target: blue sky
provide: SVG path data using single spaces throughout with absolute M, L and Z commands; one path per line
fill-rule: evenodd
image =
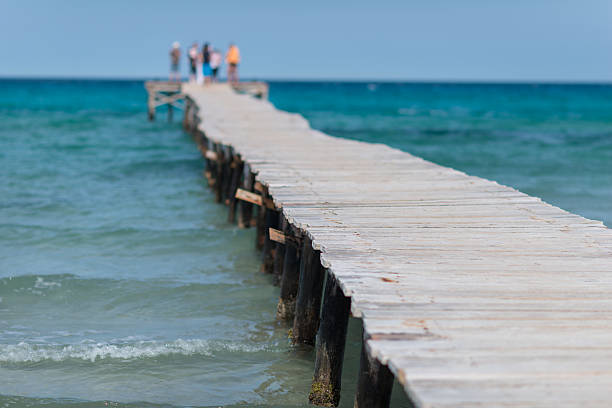
M 612 81 L 612 0 L 519 0 L 317 1 L 235 1 L 47 0 L 0 0 L 0 76 L 127 77 L 159 77 L 168 74 L 168 48 L 175 39 L 185 46 L 196 40 L 207 40 L 224 50 L 231 40 L 239 44 L 243 56 L 242 75 L 246 77 L 312 79 L 330 78 L 353 79 L 564 81 Z

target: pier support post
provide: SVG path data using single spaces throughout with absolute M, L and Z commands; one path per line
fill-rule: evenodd
M 256 229 L 257 227 L 256 234 L 256 248 L 259 250 L 263 250 L 266 236 L 265 226 L 266 224 L 266 209 L 265 205 L 263 206 L 258 206 L 257 208 Z M 267 191 L 260 191 L 261 194 L 264 199 L 264 201 L 267 196 Z
M 232 148 L 228 146 L 224 146 L 224 150 L 226 159 L 224 166 L 225 176 L 225 181 L 223 187 L 222 196 L 223 204 L 230 205 L 232 183 L 235 171 L 235 164 L 237 157 L 234 152 Z
M 216 143 L 214 150 L 217 155 L 215 169 L 215 179 L 214 186 L 215 196 L 215 200 L 218 204 L 222 202 L 222 196 L 224 180 L 225 175 L 224 172 L 224 166 L 225 158 L 223 150 L 220 144 Z
M 191 132 L 191 113 L 192 105 L 191 101 L 187 98 L 186 97 L 182 125 L 184 130 L 188 132 Z
M 277 317 L 279 320 L 292 321 L 295 315 L 295 306 L 299 285 L 300 263 L 300 234 L 291 225 L 286 225 L 284 232 L 286 236 L 291 236 L 295 239 L 286 242 L 283 263 L 283 268 L 280 283 L 280 294 L 277 309 Z
M 283 266 L 286 248 L 288 243 L 286 240 L 284 244 L 276 242 L 275 247 L 273 265 L 274 285 L 279 286 L 283 271 Z M 279 211 L 278 225 L 278 229 L 282 231 L 286 235 L 287 226 L 287 222 L 282 211 Z
M 231 224 L 235 221 L 236 217 L 237 200 L 235 196 L 237 190 L 241 180 L 242 176 L 244 163 L 242 161 L 239 156 L 235 156 L 232 165 L 231 180 L 229 192 L 229 207 L 228 220 Z
M 192 136 L 198 148 L 198 149 L 203 156 L 205 155 L 207 147 L 207 140 L 204 134 L 200 130 L 194 129 L 192 132 Z
M 149 121 L 154 121 L 155 117 L 155 106 L 153 94 L 150 92 L 149 91 L 148 104 L 148 117 Z
M 292 332 L 292 340 L 294 344 L 303 344 L 314 345 L 320 317 L 320 308 L 324 275 L 324 270 L 320 262 L 320 253 L 314 250 L 310 238 L 305 236 L 302 242 L 302 255 L 300 263 L 300 272 L 298 292 L 296 303 L 294 322 Z
M 264 211 L 265 220 L 264 223 L 264 239 L 261 272 L 272 274 L 274 270 L 274 261 L 277 244 L 270 239 L 269 230 L 271 228 L 278 229 L 279 212 L 270 208 L 267 208 L 265 205 L 261 207 Z
M 232 175 L 232 170 L 231 165 L 233 161 L 233 153 L 231 148 L 226 146 L 222 146 L 223 155 L 224 159 L 222 167 L 223 174 L 221 188 L 221 203 L 229 204 L 229 193 Z
M 253 209 L 253 204 L 242 199 L 239 203 L 238 219 L 237 223 L 238 223 L 239 228 L 248 228 L 251 226 L 251 222 Z M 252 192 L 255 181 L 255 176 L 250 170 L 249 164 L 244 164 L 243 169 L 243 173 L 242 181 L 241 185 L 244 190 Z
M 335 277 L 328 271 L 326 280 L 322 311 L 322 317 L 317 336 L 317 347 L 315 367 L 315 371 L 309 399 L 312 404 L 329 407 L 337 407 L 340 400 L 341 380 L 344 354 L 350 310 L 350 298 L 345 296 Z
M 206 156 L 206 152 L 209 151 L 215 152 L 215 145 L 210 139 L 206 139 L 205 143 L 206 143 L 205 149 L 203 152 L 205 159 L 206 164 L 205 175 L 208 181 L 209 187 L 214 191 L 216 187 L 217 171 L 217 162 L 207 157 Z
M 357 388 L 354 405 L 354 408 L 389 408 L 394 379 L 393 375 L 387 366 L 383 365 L 370 355 L 367 349 L 366 338 L 364 337 L 361 353 L 360 367 Z
M 198 115 L 197 117 L 198 110 L 197 106 L 191 99 L 187 98 L 186 101 L 186 111 L 185 115 L 186 125 L 186 130 L 192 133 L 201 133 L 197 126 L 200 122 Z

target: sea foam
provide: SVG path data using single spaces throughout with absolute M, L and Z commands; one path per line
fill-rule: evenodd
M 46 345 L 21 342 L 17 344 L 0 345 L 0 363 L 16 363 L 50 361 L 63 361 L 71 359 L 77 359 L 94 362 L 106 359 L 112 359 L 131 360 L 141 358 L 148 358 L 167 355 L 189 355 L 213 356 L 216 351 L 243 352 L 256 352 L 265 350 L 269 347 L 208 341 L 200 339 L 179 339 L 169 342 L 145 341 L 122 344 L 100 343 L 91 343 L 67 345 Z

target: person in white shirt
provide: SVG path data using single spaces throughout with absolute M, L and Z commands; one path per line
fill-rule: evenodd
M 210 61 L 210 65 L 212 72 L 212 81 L 214 82 L 218 82 L 218 74 L 222 61 L 222 55 L 218 49 L 215 49 L 211 54 Z
M 189 78 L 190 82 L 194 82 L 196 80 L 196 76 L 198 59 L 198 46 L 196 42 L 194 42 L 189 50 L 188 55 L 189 61 L 190 73 Z

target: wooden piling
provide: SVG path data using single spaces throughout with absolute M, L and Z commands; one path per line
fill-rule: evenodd
M 387 366 L 383 365 L 370 355 L 367 349 L 367 338 L 364 337 L 362 348 L 357 388 L 354 405 L 355 408 L 389 408 L 394 379 L 393 375 Z
M 266 207 L 265 204 L 261 207 L 264 211 L 264 241 L 262 249 L 262 261 L 261 270 L 262 272 L 272 274 L 274 270 L 274 261 L 277 244 L 271 240 L 269 232 L 270 228 L 278 229 L 279 212 L 271 208 Z
M 194 134 L 203 134 L 198 128 L 198 124 L 200 123 L 200 119 L 198 115 L 198 106 L 190 98 L 186 98 L 184 106 L 185 106 L 185 110 L 183 124 L 184 129 L 188 132 Z
M 191 114 L 192 104 L 190 100 L 186 98 L 185 103 L 185 107 L 184 111 L 183 116 L 182 126 L 184 130 L 191 133 L 191 124 L 190 122 L 191 118 Z
M 263 250 L 266 236 L 267 232 L 265 231 L 266 225 L 265 218 L 266 212 L 266 206 L 262 205 L 257 207 L 256 224 L 256 248 L 259 250 Z M 265 198 L 268 192 L 263 189 L 260 192 L 263 197 Z M 255 187 L 257 187 L 257 183 L 255 183 L 254 189 L 257 190 Z
M 328 270 L 322 309 L 322 316 L 317 336 L 317 347 L 315 369 L 309 400 L 313 404 L 321 406 L 334 407 L 338 405 L 340 397 L 342 368 L 350 310 L 350 298 L 345 296 L 334 276 Z
M 231 223 L 235 222 L 236 218 L 237 202 L 238 201 L 235 196 L 236 192 L 240 185 L 243 175 L 243 170 L 244 164 L 239 155 L 235 155 L 232 163 L 232 167 L 231 180 L 230 187 L 228 195 L 229 203 L 228 221 Z
M 275 248 L 273 263 L 274 286 L 279 286 L 283 271 L 283 267 L 286 248 L 288 242 L 281 243 L 276 243 Z M 287 222 L 285 218 L 283 213 L 279 211 L 278 227 L 285 235 L 287 228 Z
M 155 107 L 155 103 L 154 94 L 151 90 L 150 92 L 147 88 L 148 94 L 148 100 L 147 104 L 148 110 L 148 117 L 149 121 L 154 121 L 155 117 L 155 111 L 156 113 Z
M 232 170 L 231 165 L 233 161 L 233 153 L 231 148 L 227 146 L 222 146 L 223 155 L 222 170 L 223 175 L 222 178 L 222 182 L 220 186 L 220 202 L 225 204 L 229 204 L 229 193 L 232 175 Z
M 239 204 L 238 217 L 237 223 L 240 228 L 248 228 L 251 226 L 251 222 L 253 209 L 253 204 L 247 201 L 241 200 Z M 241 180 L 241 188 L 249 192 L 253 192 L 253 188 L 255 181 L 255 175 L 250 171 L 250 167 L 245 163 L 243 167 L 243 176 Z
M 301 256 L 301 236 L 297 230 L 290 225 L 287 224 L 283 232 L 288 237 L 292 237 L 292 240 L 286 240 L 283 263 L 282 273 L 280 283 L 280 294 L 277 309 L 277 318 L 280 320 L 293 321 L 295 314 L 295 306 L 299 285 L 300 262 Z
M 296 302 L 294 322 L 292 332 L 292 342 L 295 344 L 302 344 L 315 345 L 315 339 L 319 324 L 321 299 L 324 277 L 324 270 L 320 261 L 320 253 L 314 250 L 310 238 L 305 236 L 302 241 L 299 283 L 298 291 Z
M 206 141 L 205 147 L 202 153 L 204 154 L 206 166 L 205 169 L 205 174 L 209 184 L 209 186 L 213 191 L 215 188 L 217 177 L 217 162 L 211 158 L 209 156 L 207 153 L 210 152 L 214 153 L 215 148 L 215 144 L 209 138 Z
M 230 146 L 224 146 L 225 159 L 224 168 L 224 176 L 225 180 L 222 189 L 222 202 L 228 206 L 230 202 L 230 193 L 233 176 L 234 175 L 236 155 L 233 150 Z
M 214 150 L 217 155 L 216 162 L 216 175 L 214 187 L 215 193 L 215 200 L 217 203 L 221 203 L 223 199 L 223 188 L 225 180 L 226 175 L 225 164 L 225 157 L 222 146 L 216 142 Z
M 192 131 L 193 138 L 198 148 L 198 149 L 202 154 L 204 157 L 207 147 L 206 149 L 207 144 L 207 140 L 204 134 L 200 131 L 196 129 Z

